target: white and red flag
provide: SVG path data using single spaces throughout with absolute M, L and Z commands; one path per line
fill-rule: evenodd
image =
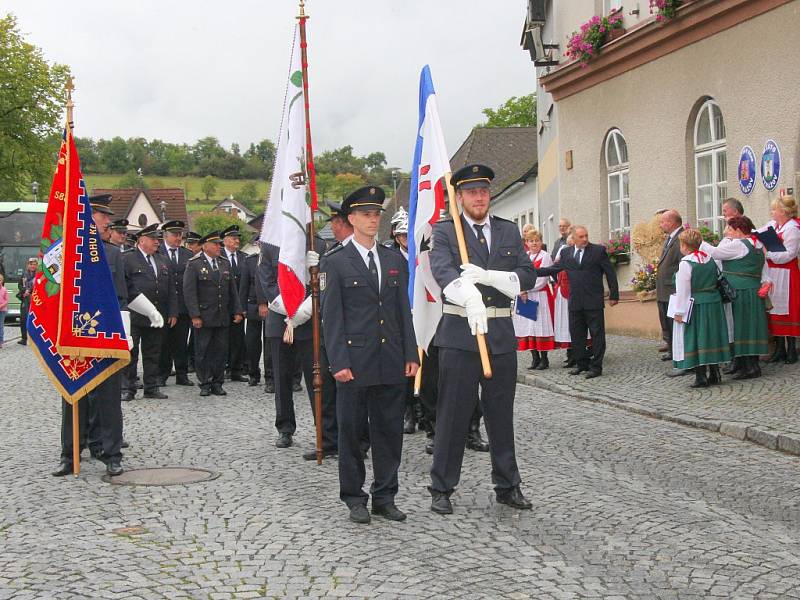
M 307 198 L 307 129 L 299 27 L 295 27 L 291 61 L 277 150 L 274 172 L 260 240 L 279 248 L 278 283 L 282 301 L 288 315 L 293 317 L 305 297 L 308 274 L 305 263 L 307 244 L 307 227 L 311 219 L 311 211 Z
M 432 226 L 439 218 L 444 205 L 445 191 L 443 177 L 450 172 L 449 160 L 444 141 L 430 69 L 427 64 L 421 71 L 419 97 L 419 118 L 416 143 L 410 183 L 408 244 L 409 250 L 409 294 L 418 346 L 426 350 L 434 336 L 442 313 L 441 290 L 431 272 L 428 254 L 431 246 Z

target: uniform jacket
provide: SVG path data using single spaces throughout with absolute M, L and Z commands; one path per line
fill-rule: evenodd
M 177 250 L 178 265 L 177 266 L 172 262 L 168 248 L 165 244 L 160 244 L 158 252 L 165 258 L 173 273 L 173 282 L 176 289 L 178 301 L 178 313 L 182 315 L 188 314 L 185 302 L 183 288 L 183 281 L 186 265 L 193 255 L 191 251 L 181 245 Z
M 109 242 L 104 242 L 104 248 L 106 259 L 109 265 L 115 290 L 121 310 L 127 310 L 128 291 L 125 276 L 125 268 L 122 251 L 119 247 Z
M 263 294 L 258 294 L 258 269 L 259 253 L 247 256 L 241 268 L 241 277 L 238 290 L 240 301 L 247 314 L 246 315 L 247 319 L 260 320 L 264 320 L 259 316 L 258 307 L 260 300 L 259 295 L 263 298 Z
M 491 234 L 488 262 L 482 258 L 483 248 L 465 219 L 461 217 L 470 262 L 485 269 L 514 272 L 518 276 L 522 291 L 533 288 L 537 279 L 536 272 L 524 248 L 517 226 L 510 221 L 492 216 L 489 221 Z M 461 276 L 461 261 L 453 221 L 449 219 L 435 223 L 433 230 L 433 246 L 429 254 L 432 274 L 442 289 Z M 443 314 L 434 339 L 435 346 L 454 348 L 474 352 L 478 352 L 476 337 L 472 335 L 466 318 L 458 315 Z M 486 339 L 491 354 L 515 352 L 517 347 L 511 316 L 489 319 Z M 485 307 L 510 308 L 511 299 L 492 287 L 478 285 Z
M 203 322 L 203 327 L 226 327 L 231 324 L 233 315 L 243 313 L 230 263 L 221 255 L 217 259 L 218 270 L 214 271 L 211 264 L 206 259 L 202 251 L 190 259 L 185 269 L 183 285 L 185 301 L 190 318 L 201 318 Z
M 235 254 L 236 260 L 236 264 L 235 268 L 231 263 L 231 270 L 234 276 L 237 291 L 241 282 L 242 272 L 248 255 L 238 249 Z M 228 259 L 227 251 L 223 248 L 221 255 L 224 258 Z M 244 304 L 243 299 L 241 304 Z
M 321 278 L 324 283 L 322 310 L 325 333 L 325 348 L 332 374 L 347 368 L 352 370 L 354 380 L 344 385 L 363 386 L 404 384 L 407 380 L 404 373 L 406 362 L 419 363 L 407 289 L 408 283 L 407 264 L 397 252 L 376 244 L 381 273 L 381 283 L 378 289 L 362 257 L 352 242 L 326 256 Z
M 660 302 L 669 302 L 669 296 L 676 292 L 675 281 L 675 275 L 678 269 L 682 256 L 680 249 L 680 243 L 678 239 L 679 233 L 676 233 L 670 240 L 665 249 L 663 249 L 659 260 L 656 281 L 656 299 Z
M 137 249 L 122 254 L 125 270 L 125 278 L 127 285 L 127 298 L 134 299 L 140 294 L 144 294 L 159 311 L 164 318 L 177 317 L 178 313 L 178 300 L 173 279 L 173 274 L 165 258 L 157 252 L 151 257 L 155 264 L 158 271 L 157 279 L 152 267 L 148 264 L 141 252 Z M 138 327 L 150 327 L 150 320 L 146 317 L 135 312 L 131 313 L 131 324 Z
M 584 248 L 582 260 L 579 264 L 575 258 L 575 247 L 570 247 L 561 252 L 559 263 L 542 270 L 550 274 L 563 270 L 568 273 L 570 289 L 569 311 L 594 310 L 604 310 L 604 294 L 603 275 L 605 274 L 609 290 L 609 299 L 618 301 L 619 297 L 618 284 L 616 274 L 609 260 L 605 247 L 597 244 L 590 243 Z

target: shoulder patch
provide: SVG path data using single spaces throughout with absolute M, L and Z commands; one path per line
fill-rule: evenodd
M 324 257 L 328 257 L 343 249 L 345 247 L 340 243 L 342 242 L 338 242 L 327 251 L 323 254 Z

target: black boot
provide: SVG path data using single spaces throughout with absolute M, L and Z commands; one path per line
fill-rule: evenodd
M 540 353 L 540 361 L 538 367 L 537 365 L 537 370 L 545 370 L 549 368 L 549 363 L 548 354 L 545 350 Z
M 722 372 L 727 375 L 732 375 L 737 373 L 741 371 L 744 360 L 745 357 L 734 357 L 730 363 L 729 367 L 723 370 Z
M 786 346 L 786 338 L 782 336 L 775 336 L 775 350 L 768 360 L 767 363 L 776 363 L 785 361 L 787 359 Z
M 695 367 L 695 379 L 694 383 L 689 386 L 692 388 L 704 388 L 709 386 L 709 382 L 707 378 L 706 371 L 706 365 Z
M 466 441 L 466 447 L 469 449 L 480 452 L 489 452 L 489 444 L 483 440 L 480 431 L 480 417 L 476 418 L 474 416 L 470 423 L 470 426 Z
M 531 350 L 532 361 L 530 367 L 529 365 L 529 370 L 536 370 L 540 362 L 540 358 L 539 353 L 537 350 Z
M 732 379 L 737 380 L 749 379 L 759 376 L 755 374 L 758 363 L 758 356 L 745 356 L 743 357 L 737 357 L 736 361 L 739 361 L 739 368 Z
M 722 382 L 720 370 L 718 363 L 713 365 L 709 365 L 709 373 L 708 380 L 709 384 L 718 384 Z
M 404 428 L 403 430 L 405 434 L 411 434 L 415 433 L 416 429 L 416 421 L 413 409 L 410 405 L 407 405 L 404 417 Z
M 786 337 L 786 344 L 787 348 L 786 353 L 785 364 L 794 364 L 798 362 L 798 354 L 796 344 L 796 337 Z
M 760 363 L 759 356 L 755 355 L 750 357 L 751 378 L 759 378 L 762 374 Z
M 566 354 L 567 354 L 565 363 L 562 368 L 572 368 L 577 364 L 574 358 L 572 349 L 568 347 Z

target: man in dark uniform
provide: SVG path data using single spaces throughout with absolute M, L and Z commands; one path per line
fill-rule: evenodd
M 229 328 L 229 340 L 227 366 L 231 381 L 247 382 L 248 378 L 243 375 L 245 364 L 245 323 L 242 319 L 239 323 L 232 323 Z M 241 273 L 247 255 L 239 250 L 241 239 L 240 231 L 238 225 L 231 225 L 222 232 L 224 250 L 223 254 L 227 259 L 230 265 L 236 287 L 238 292 L 241 281 Z
M 127 219 L 119 219 L 112 222 L 109 228 L 110 234 L 110 242 L 122 250 L 127 246 L 128 239 L 127 236 L 129 223 Z
M 230 323 L 241 323 L 243 316 L 231 266 L 227 259 L 221 256 L 220 232 L 214 231 L 201 238 L 203 251 L 191 258 L 186 267 L 183 284 L 185 301 L 195 335 L 195 366 L 202 396 L 227 394 L 223 387 L 226 358 L 228 354 L 229 330 Z
M 239 289 L 239 297 L 243 307 L 246 311 L 246 329 L 245 340 L 249 385 L 253 387 L 259 385 L 261 377 L 260 363 L 262 351 L 262 344 L 264 320 L 259 313 L 260 294 L 258 292 L 258 270 L 259 252 L 246 257 L 242 265 Z M 269 376 L 265 371 L 265 379 Z
M 161 234 L 156 223 L 139 231 L 136 249 L 123 254 L 126 281 L 128 288 L 128 297 L 134 299 L 128 304 L 132 306 L 143 298 L 147 298 L 153 307 L 147 315 L 133 314 L 131 320 L 131 331 L 134 344 L 131 353 L 131 363 L 126 370 L 127 374 L 127 386 L 124 381 L 125 400 L 132 400 L 135 396 L 136 367 L 140 348 L 142 357 L 143 368 L 144 398 L 165 399 L 169 396 L 160 391 L 159 362 L 162 344 L 163 327 L 165 322 L 172 328 L 176 324 L 178 312 L 178 298 L 173 279 L 173 273 L 166 259 L 158 251 Z
M 433 275 L 443 291 L 444 312 L 433 342 L 439 349 L 439 396 L 437 408 L 437 423 L 431 479 L 432 511 L 442 514 L 452 513 L 450 496 L 459 482 L 465 443 L 478 386 L 481 390 L 481 402 L 489 438 L 493 479 L 498 502 L 520 509 L 531 509 L 531 504 L 522 494 L 514 447 L 513 410 L 517 372 L 516 344 L 510 310 L 511 301 L 523 289 L 532 289 L 536 279 L 536 271 L 525 253 L 517 226 L 507 220 L 488 216 L 490 197 L 489 185 L 495 173 L 484 165 L 469 165 L 452 174 L 452 182 L 456 189 L 456 200 L 464 207 L 460 219 L 468 249 L 470 264 L 461 265 L 454 223 L 451 219 L 434 224 L 430 262 Z M 485 333 L 493 374 L 492 378 L 484 379 L 475 333 Z
M 165 386 L 174 365 L 177 385 L 188 386 L 195 385 L 188 377 L 188 338 L 190 327 L 190 322 L 183 294 L 183 279 L 186 265 L 193 254 L 181 245 L 183 232 L 185 225 L 182 221 L 174 220 L 165 223 L 161 226 L 164 242 L 159 248 L 159 252 L 166 260 L 170 268 L 172 276 L 172 281 L 176 291 L 177 305 L 177 318 L 173 327 L 165 328 L 162 343 L 159 366 L 160 385 Z
M 121 464 L 122 456 L 121 450 L 123 441 L 123 418 L 120 399 L 123 369 L 112 375 L 78 402 L 79 422 L 79 429 L 93 456 L 105 462 L 107 473 L 112 476 L 120 475 L 123 471 Z M 123 258 L 118 248 L 109 242 L 110 234 L 109 228 L 113 214 L 109 207 L 111 195 L 105 194 L 89 198 L 93 219 L 103 243 L 106 261 L 109 265 L 114 286 L 127 331 L 129 324 L 127 287 L 125 282 Z M 73 445 L 72 424 L 73 408 L 66 401 L 62 400 L 61 457 L 59 467 L 52 472 L 52 476 L 64 476 L 73 472 Z
M 403 419 L 407 378 L 414 376 L 418 367 L 418 356 L 409 303 L 407 265 L 399 254 L 375 242 L 385 193 L 379 187 L 366 187 L 355 191 L 345 199 L 342 209 L 354 228 L 354 236 L 350 243 L 327 255 L 324 267 L 323 316 L 325 328 L 325 348 L 337 386 L 337 418 L 339 430 L 339 466 L 340 498 L 349 508 L 351 521 L 369 524 L 370 515 L 365 506 L 369 497 L 363 490 L 365 470 L 361 441 L 365 425 L 369 426 L 373 455 L 372 513 L 399 522 L 407 516 L 395 506 L 403 439 Z
M 202 251 L 202 247 L 200 243 L 201 235 L 193 231 L 189 231 L 185 237 L 185 247 L 190 251 L 192 256 L 193 256 Z M 194 328 L 190 327 L 189 336 L 189 340 L 187 348 L 188 362 L 188 373 L 192 373 L 195 372 L 194 359 Z

